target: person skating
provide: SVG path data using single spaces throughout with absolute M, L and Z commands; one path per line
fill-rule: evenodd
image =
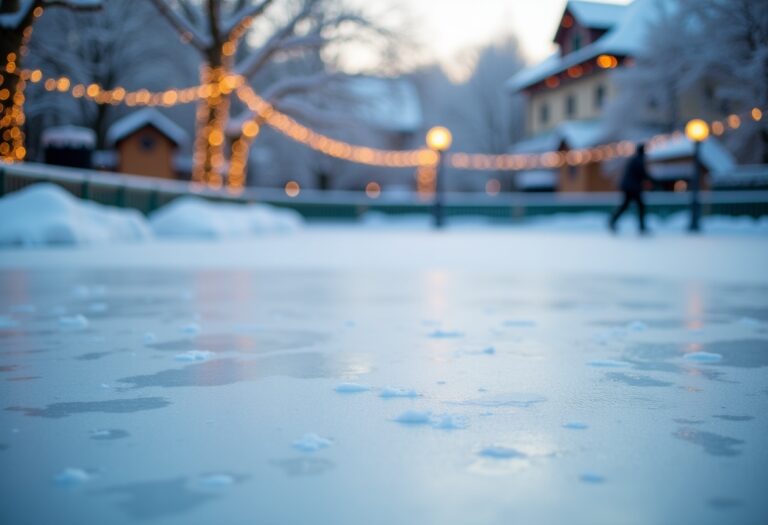
M 643 199 L 644 185 L 646 181 L 653 181 L 647 171 L 645 159 L 645 144 L 639 144 L 634 155 L 628 162 L 625 168 L 619 189 L 623 192 L 623 200 L 621 204 L 612 214 L 609 223 L 610 230 L 615 232 L 617 223 L 622 214 L 626 211 L 630 204 L 634 202 L 637 208 L 640 233 L 647 233 L 645 222 L 645 205 Z

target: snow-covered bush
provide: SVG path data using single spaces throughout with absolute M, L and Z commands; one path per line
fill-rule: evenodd
M 150 215 L 150 223 L 156 235 L 162 237 L 217 238 L 244 237 L 255 234 L 293 231 L 301 227 L 303 220 L 300 214 L 294 211 L 261 204 L 238 204 L 210 202 L 197 197 L 181 197 Z
M 137 211 L 110 207 L 78 199 L 60 187 L 49 183 L 39 183 L 10 194 L 0 199 L 0 245 L 22 245 L 26 246 L 56 244 L 74 245 L 114 241 L 136 241 L 148 239 L 153 235 L 144 217 Z

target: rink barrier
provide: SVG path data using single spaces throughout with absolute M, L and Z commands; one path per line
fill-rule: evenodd
M 136 209 L 147 215 L 178 197 L 193 195 L 213 201 L 240 203 L 260 202 L 298 210 L 306 219 L 325 220 L 353 220 L 371 211 L 392 215 L 426 214 L 432 211 L 432 199 L 420 199 L 417 195 L 389 196 L 385 193 L 374 199 L 362 192 L 331 190 L 326 191 L 302 189 L 298 197 L 290 198 L 281 189 L 267 188 L 246 188 L 241 194 L 233 195 L 224 190 L 217 191 L 206 188 L 196 188 L 184 181 L 161 179 L 101 171 L 79 169 L 29 163 L 0 166 L 0 196 L 36 183 L 47 182 L 57 184 L 77 197 L 112 206 Z M 446 193 L 446 213 L 447 217 L 472 216 L 486 217 L 503 222 L 534 216 L 559 213 L 608 212 L 616 206 L 620 197 L 615 193 L 528 193 L 517 192 L 488 196 L 484 194 Z M 759 217 L 768 216 L 768 190 L 718 190 L 701 192 L 703 214 Z M 645 197 L 649 213 L 664 216 L 689 209 L 690 196 L 686 193 L 648 192 Z

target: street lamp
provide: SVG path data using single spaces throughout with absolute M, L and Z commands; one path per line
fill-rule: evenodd
M 702 165 L 700 155 L 701 143 L 708 138 L 710 132 L 709 125 L 704 121 L 700 119 L 693 119 L 686 124 L 685 133 L 688 139 L 692 141 L 694 145 L 694 152 L 693 156 L 694 166 L 694 171 L 693 178 L 691 182 L 691 216 L 690 220 L 689 231 L 694 232 L 700 232 L 700 227 L 701 205 L 699 198 L 699 192 L 701 187 L 702 177 Z
M 443 153 L 450 148 L 452 141 L 452 134 L 447 128 L 440 126 L 431 128 L 427 133 L 426 138 L 427 146 L 436 153 L 437 157 L 435 167 L 435 196 L 433 213 L 434 215 L 434 223 L 436 228 L 442 228 L 444 224 L 443 185 Z

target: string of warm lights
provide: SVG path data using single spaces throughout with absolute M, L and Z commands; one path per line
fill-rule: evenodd
M 635 153 L 635 143 L 630 141 L 620 141 L 589 148 L 560 151 L 553 151 L 534 154 L 470 154 L 457 152 L 448 155 L 447 161 L 450 166 L 460 169 L 504 171 L 516 171 L 538 169 L 553 169 L 565 166 L 580 166 L 592 163 L 627 157 Z M 767 112 L 756 107 L 741 115 L 732 114 L 722 120 L 716 120 L 708 123 L 713 135 L 721 136 L 730 130 L 735 130 L 742 126 L 745 120 L 749 118 L 756 122 L 763 121 Z M 660 147 L 670 141 L 682 138 L 683 133 L 679 131 L 669 134 L 659 134 L 647 140 L 649 150 Z
M 26 87 L 27 77 L 17 64 L 19 59 L 28 54 L 28 44 L 33 31 L 33 25 L 31 24 L 24 29 L 19 49 L 19 56 L 12 52 L 8 54 L 4 74 L 17 76 L 13 94 L 6 88 L 0 89 L 0 127 L 3 131 L 0 140 L 0 159 L 10 163 L 24 160 L 27 153 L 24 145 L 25 135 L 23 131 L 23 126 L 25 122 L 25 117 L 23 109 L 25 98 L 24 92 Z M 39 18 L 43 13 L 43 8 L 39 6 L 32 11 L 33 18 Z M 5 80 L 0 74 L 0 83 Z
M 128 106 L 171 106 L 199 101 L 197 112 L 198 131 L 195 142 L 193 182 L 215 188 L 223 187 L 225 126 L 229 110 L 229 94 L 234 91 L 255 115 L 254 119 L 243 124 L 241 136 L 233 141 L 229 161 L 228 186 L 231 191 L 239 192 L 244 188 L 248 149 L 264 123 L 295 141 L 331 157 L 367 165 L 397 168 L 418 168 L 417 185 L 425 191 L 434 185 L 437 153 L 429 149 L 405 150 L 387 150 L 355 145 L 329 137 L 299 123 L 264 100 L 247 84 L 242 76 L 231 73 L 231 62 L 240 39 L 249 25 L 244 20 L 232 32 L 229 40 L 222 44 L 223 65 L 215 68 L 203 67 L 200 85 L 154 92 L 144 89 L 130 91 L 122 87 L 107 89 L 95 83 L 87 85 L 74 82 L 67 76 L 45 78 L 42 70 L 20 70 L 17 66 L 17 56 L 9 54 L 5 73 L 19 75 L 15 94 L 0 90 L 0 127 L 6 128 L 0 143 L 0 156 L 7 161 L 21 160 L 25 157 L 24 137 L 21 127 L 24 122 L 23 106 L 25 83 L 41 83 L 47 91 L 66 93 L 75 98 L 87 98 L 99 104 L 124 104 Z M 636 147 L 632 141 L 620 141 L 589 148 L 564 151 L 551 151 L 532 154 L 487 154 L 456 152 L 445 155 L 447 164 L 458 169 L 505 171 L 560 168 L 564 166 L 579 166 L 632 155 Z M 767 112 L 756 107 L 746 114 L 731 114 L 725 119 L 712 121 L 709 125 L 715 137 L 738 128 L 748 119 L 761 122 Z M 596 61 L 596 66 L 607 70 L 618 66 L 617 58 L 602 54 Z M 658 135 L 649 140 L 650 149 L 681 136 L 677 133 Z M 28 41 L 32 30 L 31 26 L 25 31 L 20 54 L 26 54 Z M 42 7 L 35 10 L 35 17 L 42 15 Z M 578 75 L 579 71 L 569 71 L 570 75 Z M 13 103 L 7 107 L 5 101 L 10 99 Z
M 243 103 L 269 126 L 295 141 L 331 157 L 372 166 L 403 168 L 413 168 L 426 165 L 434 165 L 437 161 L 437 154 L 429 149 L 409 150 L 387 150 L 355 145 L 339 140 L 331 138 L 299 123 L 291 117 L 279 111 L 256 93 L 250 86 L 243 84 L 236 91 Z

